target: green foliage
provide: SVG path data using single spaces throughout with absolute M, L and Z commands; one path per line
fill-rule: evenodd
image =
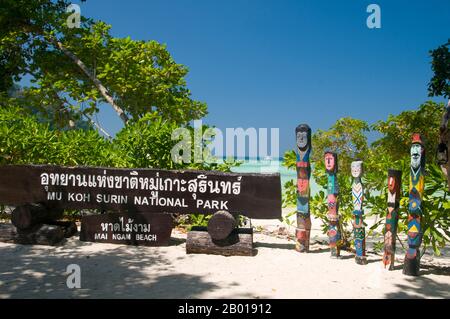
M 425 189 L 423 205 L 424 207 L 424 215 L 422 221 L 422 226 L 424 234 L 424 245 L 432 247 L 436 255 L 440 255 L 440 248 L 443 248 L 450 238 L 450 220 L 449 216 L 450 212 L 450 203 L 448 199 L 449 195 L 447 185 L 447 180 L 443 175 L 437 164 L 428 165 L 427 173 L 429 174 L 425 178 Z
M 209 220 L 212 216 L 213 215 L 195 214 L 191 214 L 188 219 L 187 222 L 187 226 L 188 224 L 187 230 L 191 230 L 193 226 L 194 227 L 198 226 L 201 227 L 207 227 Z
M 324 150 L 329 149 L 338 153 L 339 210 L 344 244 L 349 243 L 352 227 L 351 223 L 353 207 L 351 195 L 351 182 L 350 165 L 353 160 L 358 158 L 364 161 L 364 169 L 363 182 L 365 189 L 365 198 L 364 205 L 367 216 L 376 216 L 376 221 L 367 231 L 367 236 L 373 234 L 380 226 L 384 226 L 387 209 L 387 170 L 390 168 L 402 170 L 402 192 L 401 205 L 399 213 L 399 233 L 406 233 L 407 225 L 410 166 L 410 154 L 411 136 L 415 131 L 426 137 L 427 162 L 423 202 L 424 208 L 424 215 L 422 220 L 423 242 L 423 248 L 432 247 L 436 255 L 440 255 L 440 248 L 444 247 L 446 242 L 450 242 L 450 205 L 448 199 L 449 195 L 445 178 L 435 161 L 435 151 L 438 143 L 440 118 L 445 106 L 429 101 L 419 106 L 417 110 L 406 111 L 396 116 L 390 115 L 386 121 L 379 121 L 370 127 L 363 121 L 350 118 L 343 118 L 339 120 L 327 131 L 318 130 L 313 136 L 312 177 L 322 189 L 310 199 L 310 205 L 311 213 L 322 221 L 323 232 L 325 233 L 328 223 L 326 214 L 328 210 L 326 191 L 327 181 L 323 158 Z M 283 206 L 296 205 L 296 186 L 294 182 L 290 181 L 285 184 Z M 295 151 L 287 151 L 285 155 L 283 164 L 290 169 L 295 169 L 296 163 Z M 381 137 L 369 145 L 365 134 L 370 131 L 378 133 Z
M 450 38 L 446 44 L 442 45 L 435 49 L 430 51 L 430 54 L 432 58 L 431 64 L 434 74 L 428 86 L 429 96 L 442 96 L 450 98 L 450 50 L 449 52 L 450 44 Z
M 184 168 L 229 171 L 231 167 L 240 164 L 226 161 L 222 163 L 176 163 L 172 161 L 170 149 L 178 142 L 171 139 L 172 131 L 178 127 L 185 127 L 194 132 L 186 123 L 207 115 L 206 104 L 192 99 L 185 78 L 188 73 L 188 68 L 175 62 L 165 45 L 155 42 L 112 37 L 110 33 L 111 25 L 81 16 L 80 28 L 71 28 L 66 24 L 70 13 L 65 12 L 70 2 L 63 0 L 1 0 L 0 8 L 0 164 L 40 164 L 85 165 L 116 167 L 148 167 L 168 169 L 179 169 Z M 116 111 L 123 110 L 129 120 L 121 132 L 112 140 L 105 140 L 85 119 L 99 111 L 99 106 L 105 103 L 110 104 Z M 19 88 L 13 86 L 26 76 L 30 77 L 31 87 Z
M 63 131 L 51 130 L 49 124 L 40 122 L 33 116 L 25 110 L 21 108 L 4 106 L 0 106 L 0 164 L 57 164 L 70 166 L 79 165 L 106 166 L 124 166 L 125 164 L 120 157 L 112 152 L 109 142 L 99 135 L 97 131 L 92 129 L 85 130 L 79 129 L 75 130 Z
M 172 131 L 178 127 L 176 123 L 171 122 L 164 120 L 155 113 L 149 113 L 134 123 L 127 126 L 117 134 L 113 142 L 115 148 L 118 153 L 122 155 L 128 166 L 133 167 L 174 169 L 183 167 L 177 164 L 172 161 L 170 151 L 177 142 L 171 140 Z
M 338 120 L 336 122 L 328 131 L 319 130 L 313 134 L 312 141 L 313 149 L 312 158 L 312 162 L 315 165 L 324 162 L 324 151 L 332 151 L 338 153 L 339 163 L 339 171 L 347 173 L 350 172 L 350 162 L 357 158 L 362 159 L 366 156 L 368 147 L 367 140 L 365 133 L 370 130 L 368 124 L 361 120 L 346 117 Z
M 40 121 L 29 109 L 16 106 L 7 106 L 0 103 L 0 165 L 11 164 L 50 164 L 72 166 L 80 165 L 114 167 L 142 167 L 168 169 L 194 169 L 230 171 L 231 167 L 236 164 L 229 162 L 218 164 L 196 163 L 173 163 L 171 156 L 171 150 L 176 141 L 171 141 L 171 132 L 178 127 L 175 123 L 163 120 L 157 114 L 148 114 L 141 119 L 128 125 L 112 140 L 105 139 L 96 130 L 91 127 L 84 129 L 62 130 L 52 129 L 49 123 Z M 208 217 L 192 217 L 193 224 L 198 225 L 208 221 Z M 68 212 L 71 217 L 78 213 Z
M 373 248 L 374 252 L 379 253 L 381 253 L 384 249 L 384 241 L 377 241 L 379 242 L 374 242 L 373 244 Z
M 73 166 L 80 165 L 115 167 L 141 167 L 167 169 L 195 169 L 229 171 L 231 167 L 240 164 L 226 161 L 222 163 L 173 163 L 171 156 L 171 149 L 178 141 L 172 139 L 171 135 L 174 129 L 178 128 L 178 124 L 162 119 L 158 114 L 148 114 L 137 121 L 128 125 L 119 132 L 113 140 L 106 139 L 100 135 L 98 131 L 89 126 L 84 129 L 62 130 L 52 129 L 49 123 L 41 121 L 28 109 L 17 106 L 6 106 L 0 102 L 0 164 L 52 164 Z M 193 129 L 189 128 L 192 139 Z
M 201 118 L 207 113 L 205 103 L 193 100 L 185 80 L 188 73 L 187 67 L 176 63 L 168 51 L 165 45 L 152 41 L 133 40 L 129 37 L 125 38 L 115 38 L 110 35 L 111 26 L 103 22 L 81 17 L 81 28 L 71 28 L 66 24 L 70 13 L 65 13 L 70 1 L 30 0 L 2 0 L 0 7 L 0 69 L 1 74 L 0 93 L 5 93 L 14 83 L 19 81 L 25 76 L 31 76 L 32 87 L 23 89 L 22 98 L 35 107 L 41 116 L 50 118 L 51 122 L 57 123 L 66 120 L 62 124 L 67 126 L 68 120 L 84 114 L 92 115 L 98 111 L 99 103 L 112 103 L 104 96 L 109 94 L 116 106 L 120 107 L 131 120 L 137 120 L 147 113 L 157 112 L 162 117 L 178 124 Z M 101 92 L 97 83 L 103 84 L 107 92 Z M 85 70 L 79 66 L 85 65 Z
M 405 111 L 396 116 L 390 115 L 386 121 L 378 121 L 372 126 L 373 130 L 379 132 L 384 136 L 373 143 L 374 151 L 379 153 L 384 150 L 390 149 L 389 154 L 393 160 L 397 160 L 403 158 L 405 154 L 409 152 L 411 141 L 411 137 L 413 133 L 419 133 L 425 138 L 425 144 L 427 160 L 431 163 L 436 161 L 436 151 L 439 140 L 439 124 L 446 107 L 443 103 L 438 104 L 431 101 L 428 101 L 421 105 L 418 110 L 409 111 Z

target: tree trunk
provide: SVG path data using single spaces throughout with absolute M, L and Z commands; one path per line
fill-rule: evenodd
M 187 234 L 186 247 L 186 253 L 189 254 L 195 253 L 204 254 L 210 254 L 228 256 L 254 256 L 253 245 L 253 234 L 252 229 L 243 228 L 235 229 L 232 232 L 225 240 L 213 240 L 204 227 L 195 227 Z
M 5 223 L 0 224 L 0 242 L 23 244 L 55 245 L 64 239 L 72 236 L 77 232 L 76 225 L 74 222 L 59 221 L 52 224 L 39 224 L 25 230 L 17 229 L 13 224 Z
M 63 229 L 64 235 L 65 238 L 69 238 L 75 235 L 78 231 L 78 229 L 76 223 L 72 221 L 53 221 L 48 224 L 61 227 Z
M 82 115 L 88 119 L 97 129 L 109 138 L 112 139 L 112 136 L 102 127 L 96 122 L 88 115 L 83 112 L 81 112 L 81 116 Z M 53 94 L 55 98 L 59 101 L 60 105 L 60 109 L 59 112 L 66 111 L 67 111 L 67 108 L 65 104 L 67 103 L 67 100 L 61 98 L 56 90 L 53 90 Z M 73 127 L 69 122 L 69 124 L 72 129 Z M 31 71 L 30 74 L 32 74 Z
M 58 219 L 62 217 L 63 213 L 63 209 L 50 209 L 43 205 L 44 204 L 28 204 L 16 207 L 12 213 L 11 220 L 12 224 L 18 228 L 23 230 L 31 227 L 37 224 L 46 222 L 50 222 Z
M 39 224 L 29 229 L 23 230 L 17 229 L 17 235 L 15 239 L 15 243 L 27 245 L 29 244 L 48 245 L 54 245 L 60 243 L 64 238 L 64 231 L 62 227 L 54 225 L 43 224 Z
M 112 97 L 108 92 L 108 91 L 98 78 L 95 77 L 86 66 L 76 55 L 66 48 L 64 46 L 62 43 L 53 38 L 50 38 L 50 41 L 68 57 L 80 68 L 83 72 L 94 84 L 108 103 L 112 106 L 115 111 L 124 123 L 126 125 L 129 119 L 121 107 L 117 105 Z
M 207 229 L 209 234 L 213 240 L 222 240 L 228 237 L 231 233 L 237 226 L 237 221 L 233 215 L 226 211 L 217 211 L 211 218 L 208 223 Z
M 107 90 L 98 78 L 95 77 L 86 66 L 81 59 L 80 59 L 72 52 L 66 48 L 65 48 L 63 44 L 55 38 L 45 33 L 44 30 L 37 28 L 31 24 L 27 24 L 22 26 L 23 31 L 33 33 L 42 36 L 48 40 L 74 62 L 82 71 L 94 84 L 100 92 L 105 99 L 113 108 L 124 123 L 125 125 L 129 121 L 128 117 L 122 109 L 122 108 L 115 103 L 114 100 Z

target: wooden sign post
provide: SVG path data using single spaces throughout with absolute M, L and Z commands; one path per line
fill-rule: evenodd
M 338 164 L 338 159 L 336 153 L 329 152 L 325 152 L 325 166 L 328 177 L 328 185 L 327 189 L 328 195 L 328 213 L 327 215 L 329 223 L 328 228 L 329 245 L 331 252 L 332 257 L 340 257 L 340 247 L 339 243 L 341 238 L 339 223 L 339 216 L 338 211 L 339 207 L 338 202 L 338 198 L 339 190 L 337 178 Z
M 190 214 L 217 214 L 211 220 L 210 234 L 225 238 L 234 230 L 230 225 L 237 225 L 235 220 L 227 221 L 228 215 L 218 212 L 225 211 L 233 218 L 238 214 L 257 219 L 281 219 L 281 186 L 279 174 L 228 173 L 213 171 L 138 169 L 129 169 L 90 167 L 66 167 L 50 165 L 10 165 L 0 167 L 0 203 L 19 207 L 35 203 L 57 210 L 68 209 L 95 209 L 119 213 L 119 215 L 107 214 L 83 218 L 81 236 L 82 240 L 150 245 L 166 244 L 172 227 L 171 218 L 160 215 L 169 213 Z M 37 211 L 30 218 L 46 220 L 49 211 Z M 22 223 L 28 223 L 27 218 L 21 217 L 17 219 Z M 156 240 L 140 240 L 144 238 L 153 238 L 156 234 Z M 153 216 L 142 216 L 138 214 L 149 214 Z
M 11 224 L 2 224 L 0 228 L 0 241 L 5 242 L 11 242 L 21 244 L 58 245 L 66 238 L 71 237 L 77 233 L 77 227 L 75 222 L 58 220 L 63 217 L 63 210 L 39 203 L 31 203 L 16 207 L 12 212 L 11 217 Z
M 30 203 L 46 203 L 56 208 L 71 209 L 98 209 L 107 211 L 149 213 L 211 214 L 219 210 L 223 210 L 244 215 L 250 218 L 271 219 L 281 217 L 281 187 L 279 174 L 228 173 L 213 171 L 138 169 L 104 168 L 96 167 L 67 167 L 48 165 L 10 165 L 0 167 L 0 203 L 17 206 Z
M 384 249 L 383 262 L 385 266 L 389 266 L 389 271 L 394 269 L 396 242 L 398 221 L 399 215 L 399 205 L 401 194 L 401 189 L 402 171 L 398 170 L 390 169 L 388 171 L 388 185 L 387 208 L 387 212 L 385 229 L 384 236 Z
M 309 203 L 310 195 L 310 181 L 311 169 L 310 164 L 311 142 L 311 128 L 306 124 L 301 124 L 295 130 L 296 134 L 297 158 L 296 164 L 297 170 L 297 217 L 296 240 L 296 244 L 295 249 L 300 252 L 308 252 L 309 250 L 311 223 Z
M 405 258 L 403 272 L 405 275 L 418 276 L 420 268 L 420 247 L 422 239 L 421 220 L 423 214 L 422 207 L 422 201 L 424 189 L 425 157 L 425 150 L 422 138 L 419 134 L 415 133 L 412 138 L 411 155 L 411 170 L 410 183 L 409 204 L 408 208 L 409 212 L 408 217 L 408 249 Z
M 365 247 L 365 232 L 363 216 L 364 214 L 363 206 L 364 196 L 364 190 L 363 185 L 361 180 L 363 172 L 363 161 L 353 161 L 351 164 L 351 172 L 353 179 L 352 187 L 353 211 L 353 218 L 354 244 L 356 253 L 355 260 L 357 264 L 363 265 L 367 264 L 366 254 Z

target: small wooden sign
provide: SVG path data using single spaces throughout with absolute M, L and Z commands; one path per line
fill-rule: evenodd
M 7 165 L 0 167 L 0 203 L 15 206 L 31 203 L 42 203 L 50 207 L 66 209 L 97 209 L 120 212 L 151 213 L 212 214 L 220 210 L 236 213 L 255 219 L 281 219 L 281 183 L 279 174 L 229 173 L 214 171 L 139 169 L 129 169 L 90 167 L 66 167 L 50 165 Z
M 81 241 L 132 245 L 155 246 L 166 246 L 169 242 L 173 225 L 173 220 L 171 214 L 143 214 L 121 213 L 110 213 L 106 214 L 86 216 L 82 217 L 80 236 Z

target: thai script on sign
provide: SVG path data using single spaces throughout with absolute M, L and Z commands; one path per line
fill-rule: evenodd
M 134 219 L 130 218 L 128 218 L 127 223 L 124 223 L 124 219 L 123 217 L 119 217 L 119 222 L 121 223 L 111 223 L 113 222 L 105 223 L 101 223 L 101 228 L 103 232 L 110 231 L 118 232 L 116 231 L 125 232 L 141 232 L 146 233 L 151 231 L 151 225 L 149 224 L 134 224 Z
M 90 174 L 49 173 L 42 173 L 40 182 L 42 186 L 68 186 L 77 187 L 98 188 L 121 189 L 135 190 L 166 191 L 188 192 L 193 193 L 194 200 L 196 198 L 195 193 L 203 193 L 239 195 L 241 191 L 241 184 L 242 176 L 237 176 L 235 181 L 228 181 L 208 180 L 208 176 L 201 174 L 193 179 L 174 178 L 166 177 L 160 177 L 158 171 L 155 177 L 139 177 L 137 171 L 131 171 L 129 176 L 107 176 L 105 169 L 104 175 Z

